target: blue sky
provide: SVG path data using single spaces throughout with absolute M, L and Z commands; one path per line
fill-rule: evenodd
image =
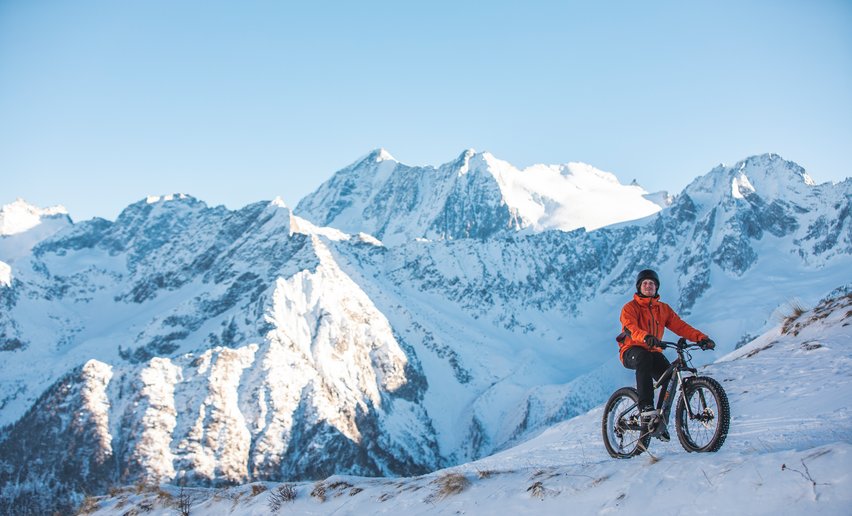
M 130 1 L 0 0 L 0 204 L 22 197 L 37 205 L 65 204 L 75 221 L 98 216 L 114 219 L 123 207 L 148 195 L 182 192 L 231 209 L 280 196 L 292 207 L 336 171 L 380 146 L 408 165 L 440 165 L 468 148 L 486 151 L 517 166 L 582 161 L 617 175 L 623 183 L 636 179 L 647 189 L 675 192 L 719 163 L 731 164 L 750 155 L 773 151 L 804 166 L 817 182 L 841 180 L 851 175 L 848 156 L 852 143 L 852 2 L 839 0 L 801 1 L 579 2 L 433 1 L 428 2 Z

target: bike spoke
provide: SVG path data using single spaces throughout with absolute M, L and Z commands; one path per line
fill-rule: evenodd
M 622 398 L 612 407 L 607 425 L 607 429 L 608 439 L 617 453 L 624 455 L 632 455 L 640 438 L 638 419 L 638 408 L 634 400 L 627 398 Z
M 704 409 L 705 411 L 707 407 L 707 405 L 704 394 L 704 389 L 699 389 L 698 392 L 698 397 L 700 402 L 699 405 L 699 409 L 700 409 L 699 413 L 703 413 Z
M 690 440 L 698 447 L 706 446 L 714 437 L 718 424 L 716 416 L 718 409 L 715 402 L 715 398 L 711 395 L 707 396 L 703 388 L 699 388 L 692 392 L 688 400 L 689 410 L 691 413 L 687 418 L 685 428 Z

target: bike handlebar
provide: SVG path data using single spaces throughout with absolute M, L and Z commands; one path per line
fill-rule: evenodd
M 676 342 L 659 341 L 659 346 L 661 349 L 665 349 L 668 347 L 672 347 L 680 350 L 684 350 L 692 348 L 696 348 L 703 349 L 701 345 L 697 343 L 688 343 L 686 338 L 681 338 Z

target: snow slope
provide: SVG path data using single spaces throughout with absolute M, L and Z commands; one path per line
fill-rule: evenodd
M 827 295 L 813 310 L 791 313 L 781 324 L 734 352 L 701 369 L 699 374 L 714 377 L 726 388 L 732 410 L 731 430 L 721 451 L 711 454 L 685 453 L 675 438 L 671 443 L 651 442 L 651 453 L 628 460 L 609 459 L 600 438 L 601 407 L 551 427 L 521 445 L 474 462 L 414 478 L 369 478 L 337 475 L 318 482 L 262 483 L 219 489 L 194 489 L 181 492 L 175 487 L 120 490 L 112 496 L 86 500 L 90 514 L 109 515 L 144 508 L 149 515 L 170 515 L 179 499 L 190 503 L 193 515 L 330 514 L 564 514 L 568 511 L 580 514 L 640 513 L 669 514 L 849 514 L 852 509 L 852 372 L 852 285 Z M 292 489 L 293 500 L 274 503 L 284 489 Z

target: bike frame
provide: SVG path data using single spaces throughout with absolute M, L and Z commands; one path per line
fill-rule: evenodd
M 664 349 L 670 346 L 676 349 L 677 357 L 658 380 L 654 384 L 654 390 L 668 382 L 666 389 L 660 393 L 660 398 L 657 403 L 657 408 L 665 425 L 668 425 L 672 405 L 676 397 L 675 394 L 679 388 L 681 393 L 685 392 L 685 387 L 684 383 L 686 378 L 683 372 L 687 372 L 697 375 L 697 369 L 690 367 L 686 358 L 683 352 L 690 347 L 687 343 L 685 338 L 681 338 L 677 343 L 665 342 L 661 342 Z M 695 417 L 689 404 L 687 402 L 686 407 L 691 420 Z M 699 393 L 702 398 L 704 393 Z

